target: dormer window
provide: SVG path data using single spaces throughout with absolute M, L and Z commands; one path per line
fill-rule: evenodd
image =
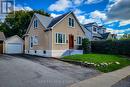
M 38 26 L 38 20 L 34 20 L 34 28 L 37 28 Z
M 69 27 L 74 27 L 75 26 L 75 22 L 73 18 L 69 18 Z

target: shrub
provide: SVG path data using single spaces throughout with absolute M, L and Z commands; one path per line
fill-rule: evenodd
M 91 52 L 91 48 L 90 41 L 86 38 L 85 37 L 82 41 L 82 48 L 84 52 L 84 54 L 89 53 Z
M 127 55 L 129 55 L 130 57 L 130 40 L 122 40 L 112 41 L 108 40 L 110 41 L 93 41 L 92 44 L 92 52 L 99 53 L 116 54 Z

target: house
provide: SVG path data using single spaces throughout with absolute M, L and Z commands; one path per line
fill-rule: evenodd
M 100 26 L 95 22 L 91 23 L 82 25 L 85 32 L 87 38 L 91 41 L 99 41 L 103 40 L 116 39 L 116 35 L 114 34 L 109 33 L 111 32 L 106 32 L 106 28 L 104 26 Z
M 3 32 L 0 32 L 0 54 L 3 54 L 3 41 L 5 40 L 5 36 Z
M 12 36 L 8 38 L 5 40 L 4 39 L 4 44 L 3 49 L 5 54 L 22 54 L 23 52 L 23 47 L 24 43 L 23 39 L 16 35 Z
M 33 16 L 29 26 L 25 35 L 25 54 L 36 55 L 47 57 L 60 57 L 68 55 L 78 54 L 82 54 L 83 52 L 83 50 L 79 50 L 79 46 L 81 46 L 82 42 L 82 38 L 86 37 L 85 36 L 85 33 L 76 17 L 73 12 L 69 12 L 55 18 L 45 16 L 38 14 L 35 13 L 34 16 Z

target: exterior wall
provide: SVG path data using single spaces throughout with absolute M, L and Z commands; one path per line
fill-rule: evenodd
M 59 56 L 59 58 L 65 56 L 78 54 L 83 54 L 83 50 L 52 50 L 52 57 L 54 57 L 58 58 Z
M 52 57 L 52 51 L 51 50 L 25 50 L 26 55 L 27 54 L 40 56 L 48 57 Z M 46 53 L 43 52 L 45 51 Z
M 110 33 L 107 39 L 108 40 L 112 40 L 113 39 L 111 34 Z
M 75 35 L 74 36 L 74 49 L 77 49 L 77 43 L 76 45 L 77 36 L 80 36 L 85 37 L 85 35 L 83 31 L 78 23 L 72 14 L 69 14 L 71 15 L 67 15 L 69 16 L 67 17 L 58 24 L 56 25 L 52 31 L 53 32 L 52 35 L 52 39 L 53 37 L 52 42 L 52 49 L 55 50 L 68 50 L 69 48 L 69 34 Z M 55 34 L 56 32 L 60 32 L 66 34 L 66 37 L 67 43 L 63 44 L 56 44 L 55 38 L 56 40 Z M 68 20 L 69 18 L 73 18 L 75 21 L 75 27 L 74 28 L 70 27 L 69 28 Z
M 64 19 L 64 20 L 55 26 L 54 29 L 53 29 L 49 31 L 44 32 L 46 31 L 44 31 L 45 29 L 42 25 L 38 19 L 38 28 L 36 29 L 33 28 L 33 21 L 30 27 L 30 29 L 27 36 L 25 36 L 25 52 L 26 54 L 37 55 L 47 57 L 59 57 L 64 56 L 64 54 L 68 52 L 74 54 L 74 53 L 78 54 L 82 54 L 82 50 L 77 50 L 76 52 L 76 50 L 72 52 L 67 50 L 69 49 L 69 34 L 75 35 L 74 36 L 74 45 L 75 47 L 73 48 L 77 49 L 76 40 L 78 35 L 79 36 L 85 37 L 85 35 L 83 31 L 79 25 L 76 21 L 75 19 L 75 26 L 74 28 L 70 27 L 69 28 L 68 22 L 68 18 L 70 17 L 73 18 L 74 18 L 72 14 L 70 14 L 69 17 L 68 17 Z M 68 43 L 64 44 L 56 44 L 55 38 L 55 34 L 56 32 L 60 32 L 66 34 Z M 33 36 L 38 36 L 38 45 L 34 45 L 31 49 L 30 46 L 30 37 Z M 35 16 L 33 20 L 37 18 Z
M 90 31 L 83 27 L 83 28 L 85 32 L 85 38 L 89 39 L 89 41 L 92 41 L 92 35 L 91 31 Z
M 28 34 L 25 38 L 25 53 L 30 54 L 34 54 L 33 51 L 38 51 L 36 54 L 35 52 L 36 56 L 38 52 L 42 55 L 47 55 L 45 56 L 49 55 L 48 50 L 51 50 L 52 46 L 51 42 L 52 40 L 52 32 L 50 31 L 45 31 L 47 32 L 44 31 L 45 29 L 40 22 L 35 16 L 33 20 L 37 19 L 38 21 L 38 27 L 35 29 L 34 30 L 33 21 L 32 23 L 29 30 Z M 38 36 L 38 45 L 33 45 L 32 49 L 31 47 L 30 49 L 30 37 L 32 36 Z M 46 54 L 43 53 L 43 51 L 46 51 Z

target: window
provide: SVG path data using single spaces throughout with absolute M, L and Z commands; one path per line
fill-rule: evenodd
M 29 49 L 28 52 L 29 54 Z
M 82 37 L 78 36 L 77 39 L 77 44 L 80 45 L 82 44 Z
M 34 47 L 33 46 L 33 37 L 30 37 L 30 48 Z
M 38 26 L 38 20 L 34 20 L 34 28 L 37 28 Z
M 59 44 L 66 43 L 66 35 L 62 33 L 56 33 L 56 43 L 61 43 Z
M 45 51 L 44 49 L 43 54 L 46 54 L 46 50 Z
M 96 32 L 97 32 L 97 30 L 94 26 L 93 31 Z
M 33 43 L 34 45 L 38 45 L 38 36 L 34 36 L 33 39 Z
M 69 19 L 69 25 L 70 27 L 74 27 L 75 26 L 74 19 L 70 18 Z

